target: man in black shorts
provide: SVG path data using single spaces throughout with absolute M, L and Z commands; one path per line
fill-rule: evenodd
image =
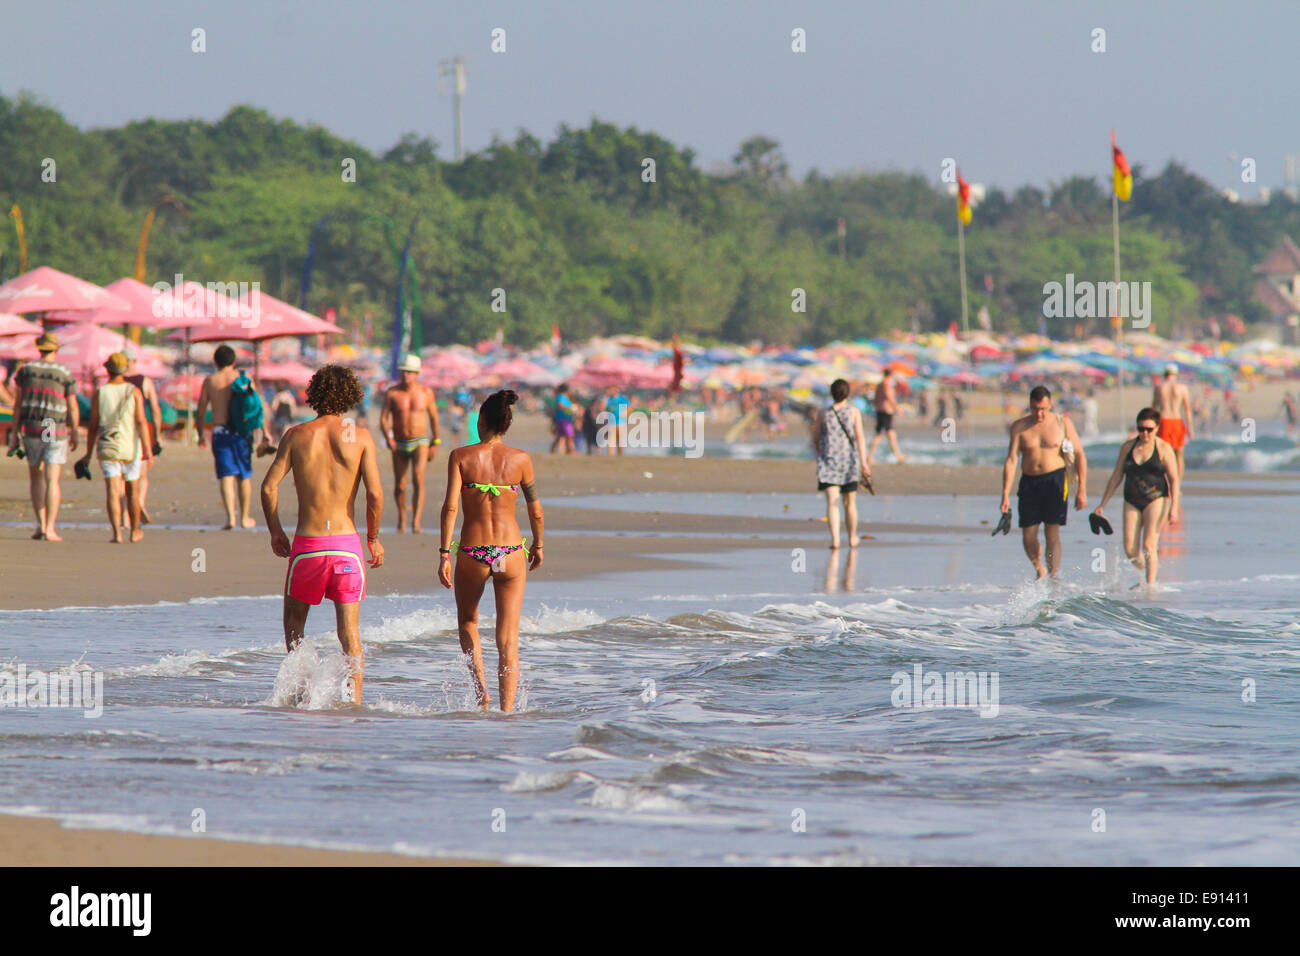
M 1019 527 L 1022 531 L 1024 549 L 1039 578 L 1058 575 L 1061 562 L 1060 528 L 1066 524 L 1068 506 L 1070 458 L 1077 473 L 1076 511 L 1086 507 L 1086 457 L 1076 429 L 1069 419 L 1053 412 L 1050 391 L 1039 385 L 1030 392 L 1030 413 L 1012 423 L 1009 449 L 1004 465 L 1001 511 L 1008 514 L 1010 491 L 1020 457 L 1022 474 L 1018 492 Z M 1046 546 L 1046 568 L 1041 558 L 1038 528 L 1042 524 Z
M 887 437 L 891 449 L 899 463 L 903 463 L 905 459 L 898 446 L 893 420 L 899 410 L 897 401 L 896 386 L 891 368 L 885 367 L 881 381 L 876 388 L 873 402 L 876 416 L 876 428 L 868 449 L 867 460 L 868 464 L 874 462 L 874 453 L 882 437 Z

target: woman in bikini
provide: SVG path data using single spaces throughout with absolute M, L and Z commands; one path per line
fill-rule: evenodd
M 468 656 L 477 701 L 484 710 L 490 707 L 478 627 L 478 606 L 489 576 L 495 591 L 499 695 L 503 712 L 513 711 L 519 673 L 518 650 L 518 626 L 527 572 L 542 565 L 543 510 L 537 496 L 532 460 L 526 452 L 504 445 L 503 438 L 512 423 L 511 407 L 519 398 L 513 390 L 495 392 L 484 402 L 477 417 L 478 443 L 455 449 L 449 457 L 446 495 L 442 511 L 438 578 L 445 588 L 453 588 L 452 541 L 459 503 L 463 502 L 465 512 L 455 561 L 454 582 L 461 650 Z M 532 549 L 526 548 L 514 513 L 520 490 L 525 498 L 533 541 Z
M 1176 454 L 1172 445 L 1156 435 L 1161 415 L 1155 408 L 1143 408 L 1137 416 L 1137 437 L 1122 444 L 1117 462 L 1095 514 L 1103 517 L 1104 506 L 1123 481 L 1124 502 L 1123 534 L 1126 555 L 1137 567 L 1145 569 L 1146 584 L 1155 584 L 1158 568 L 1158 538 L 1166 519 L 1179 520 L 1180 485 Z

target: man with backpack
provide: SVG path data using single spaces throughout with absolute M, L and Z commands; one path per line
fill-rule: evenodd
M 206 412 L 211 409 L 212 449 L 222 502 L 227 514 L 226 531 L 239 526 L 252 529 L 257 524 L 249 512 L 251 501 L 252 443 L 259 440 L 259 456 L 271 448 L 264 429 L 267 413 L 259 392 L 247 374 L 235 367 L 236 357 L 233 348 L 223 344 L 213 353 L 216 372 L 205 379 L 198 402 L 197 415 L 200 447 L 206 446 L 204 427 Z M 240 515 L 236 516 L 236 497 Z

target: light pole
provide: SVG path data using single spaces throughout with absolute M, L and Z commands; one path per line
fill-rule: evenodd
M 462 139 L 462 110 L 461 99 L 467 88 L 466 73 L 467 60 L 461 57 L 456 57 L 449 60 L 445 59 L 440 62 L 439 71 L 440 79 L 450 74 L 453 78 L 454 130 L 454 159 L 458 162 L 463 158 Z

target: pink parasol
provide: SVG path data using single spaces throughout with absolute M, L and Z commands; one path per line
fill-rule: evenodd
M 533 362 L 520 358 L 492 362 L 481 369 L 480 376 L 494 377 L 502 382 L 517 382 L 532 386 L 543 386 L 556 385 L 561 381 L 560 377 Z
M 197 374 L 190 374 L 175 377 L 168 380 L 159 386 L 159 396 L 173 406 L 187 408 L 196 404 L 200 395 L 205 376 Z
M 83 379 L 93 379 L 102 373 L 103 362 L 114 352 L 124 352 L 129 348 L 136 352 L 136 373 L 154 377 L 166 376 L 169 370 L 166 364 L 149 349 L 129 342 L 121 333 L 108 330 L 93 324 L 81 323 L 60 334 L 60 348 L 57 354 L 59 362 Z
M 0 337 L 20 335 L 40 335 L 43 330 L 41 325 L 23 318 L 16 314 L 0 313 Z
M 67 310 L 116 309 L 125 310 L 131 308 L 127 301 L 99 286 L 47 266 L 41 266 L 0 285 L 0 307 L 19 313 L 38 313 Z
M 314 370 L 296 361 L 279 363 L 273 362 L 261 363 L 259 372 L 261 380 L 268 381 L 283 381 L 294 386 L 302 386 L 307 384 L 314 374 Z
M 225 314 L 211 318 L 209 322 L 193 329 L 190 338 L 194 342 L 234 340 L 258 341 L 283 336 L 343 333 L 343 329 L 277 299 L 256 288 L 235 300 L 240 307 L 232 311 L 226 308 Z
M 435 388 L 449 388 L 475 381 L 480 374 L 482 366 L 464 351 L 449 348 L 434 351 L 422 360 L 422 369 L 418 380 L 423 384 Z
M 210 293 L 204 287 L 193 281 L 184 282 L 179 291 L 156 292 L 154 288 L 127 276 L 110 284 L 104 288 L 129 304 L 127 309 L 98 308 L 86 311 L 54 311 L 46 317 L 51 321 L 73 323 L 90 322 L 102 325 L 126 325 L 150 328 L 181 328 L 208 324 L 217 313 L 217 302 L 223 299 L 228 309 L 237 308 L 234 302 L 215 292 Z
M 35 348 L 34 341 L 36 340 L 20 336 L 0 338 L 0 359 L 19 359 L 25 361 L 33 361 L 39 358 L 40 352 Z

